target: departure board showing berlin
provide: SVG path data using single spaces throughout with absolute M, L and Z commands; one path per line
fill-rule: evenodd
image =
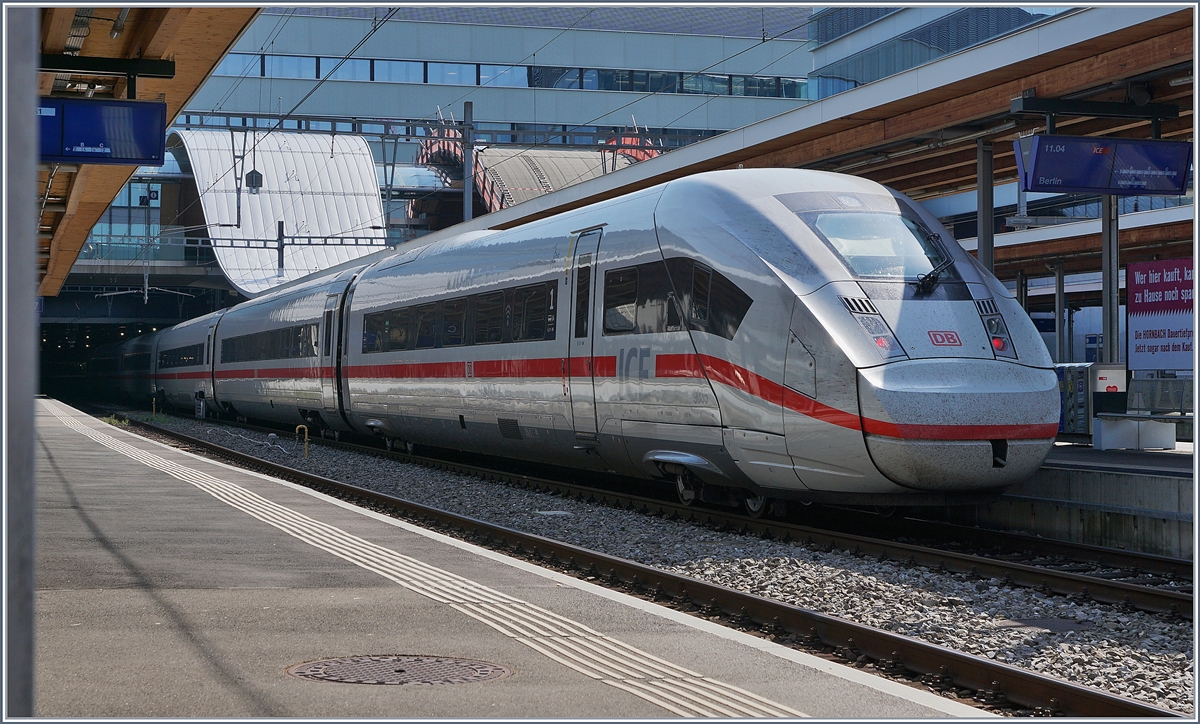
M 1128 139 L 1035 135 L 1013 142 L 1024 191 L 1047 192 L 1105 193 L 1115 195 L 1181 195 L 1185 193 L 1193 146 L 1185 142 L 1142 139 Z

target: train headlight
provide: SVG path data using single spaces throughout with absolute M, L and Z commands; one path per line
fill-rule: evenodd
M 869 314 L 860 314 L 854 313 L 852 315 L 864 331 L 871 337 L 880 353 L 884 359 L 889 359 L 908 356 L 881 316 Z
M 981 317 L 990 339 L 993 350 L 997 356 L 1015 359 L 1017 358 L 1008 330 L 1002 316 L 998 315 L 989 315 Z

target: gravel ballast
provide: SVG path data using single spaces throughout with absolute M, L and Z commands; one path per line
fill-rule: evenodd
M 1053 595 L 989 580 L 788 543 L 770 541 L 565 498 L 353 452 L 313 445 L 306 461 L 302 447 L 285 434 L 270 442 L 265 434 L 185 419 L 157 416 L 155 424 L 304 471 L 365 487 L 423 504 L 617 556 L 1071 681 L 1141 700 L 1187 714 L 1194 713 L 1193 622 Z

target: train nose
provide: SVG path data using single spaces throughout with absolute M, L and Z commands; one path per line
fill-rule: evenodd
M 1045 461 L 1058 429 L 1059 405 L 1055 372 L 990 360 L 961 359 L 911 360 L 858 371 L 859 400 L 867 448 L 875 465 L 883 474 L 900 485 L 923 490 L 985 490 L 1008 486 L 1028 478 Z

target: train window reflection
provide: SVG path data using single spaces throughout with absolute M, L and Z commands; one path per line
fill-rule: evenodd
M 413 346 L 409 326 L 409 308 L 400 308 L 390 312 L 386 318 L 385 332 L 386 336 L 386 351 L 400 351 L 409 349 Z
M 316 357 L 318 324 L 304 324 L 222 339 L 220 359 L 222 364 L 263 360 Z M 364 329 L 364 351 L 366 351 L 368 335 Z
M 638 274 L 636 268 L 608 271 L 605 276 L 604 303 L 604 334 L 620 334 L 633 332 L 636 327 L 637 292 Z
M 504 304 L 504 292 L 496 292 L 492 293 L 476 295 L 473 325 L 473 344 L 480 344 L 499 343 L 502 339 Z
M 547 292 L 545 283 L 517 289 L 514 296 L 514 316 L 512 328 L 512 341 L 527 341 L 544 339 L 545 335 L 547 311 Z
M 414 310 L 417 330 L 415 349 L 424 349 L 433 348 L 436 344 L 436 320 L 437 304 L 431 304 L 418 307 Z
M 709 293 L 711 278 L 711 270 L 696 264 L 693 275 L 692 300 L 691 315 L 693 320 L 700 323 L 705 323 L 708 319 Z
M 203 364 L 204 344 L 196 344 L 188 346 L 161 351 L 159 352 L 158 369 L 188 366 L 195 366 Z
M 590 289 L 591 277 L 590 254 L 580 255 L 580 265 L 577 273 L 575 311 L 575 321 L 574 338 L 586 338 L 588 334 L 588 322 L 590 311 L 591 294 Z
M 854 274 L 865 277 L 916 279 L 918 275 L 928 273 L 945 259 L 944 253 L 934 241 L 909 221 L 896 214 L 852 212 L 807 214 L 812 220 L 806 219 L 835 250 Z
M 442 347 L 459 346 L 465 343 L 465 323 L 467 302 L 465 298 L 446 301 L 443 306 Z

